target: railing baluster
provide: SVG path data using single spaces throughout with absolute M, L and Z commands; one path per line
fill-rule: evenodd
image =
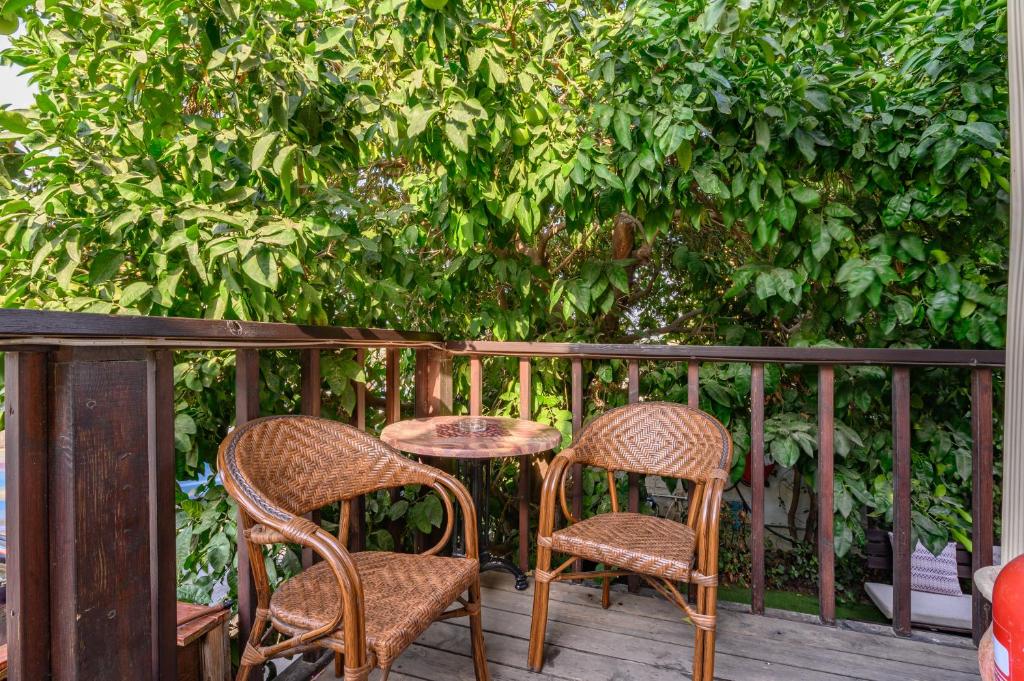
M 481 414 L 482 410 L 482 401 L 483 381 L 481 359 L 475 356 L 470 358 L 470 415 L 476 416 Z
M 699 408 L 699 363 L 691 360 L 688 364 L 688 375 L 687 386 L 688 406 L 695 408 Z
M 576 357 L 571 359 L 571 398 L 572 428 L 573 438 L 577 436 L 582 427 L 583 415 L 583 379 L 582 360 Z M 583 482 L 583 466 L 579 464 L 574 464 L 573 471 L 572 510 L 577 519 L 582 520 Z M 578 571 L 582 568 L 582 561 L 577 559 L 574 569 Z
M 908 636 L 911 632 L 911 618 L 910 557 L 912 552 L 911 541 L 911 467 L 910 372 L 908 367 L 898 366 L 893 368 L 892 381 L 893 483 L 894 487 L 893 506 L 893 535 L 892 539 L 893 563 L 893 630 L 899 635 Z
M 400 382 L 401 360 L 401 350 L 397 348 L 387 348 L 386 352 L 385 401 L 385 420 L 388 425 L 401 420 L 401 389 Z
M 50 671 L 50 602 L 48 520 L 48 448 L 47 411 L 49 399 L 48 354 L 44 352 L 19 352 L 5 352 L 5 393 L 7 516 L 8 535 L 6 620 L 10 679 L 49 679 Z
M 971 375 L 972 455 L 972 573 L 992 564 L 993 524 L 993 389 L 991 368 L 974 368 Z M 991 604 L 973 587 L 972 592 L 973 606 L 972 631 L 974 641 L 976 645 L 991 622 Z
M 314 349 L 300 350 L 300 410 L 301 414 L 312 416 L 321 416 L 321 385 L 320 354 L 319 350 Z M 305 547 L 302 549 L 301 562 L 303 568 L 307 568 L 317 562 L 318 557 L 311 548 Z M 320 510 L 314 510 L 305 516 L 318 525 L 322 522 Z
M 362 431 L 366 431 L 366 382 L 353 381 L 353 386 L 355 393 L 355 403 L 352 416 L 352 424 L 358 429 Z M 356 351 L 356 361 L 365 376 L 366 354 L 366 350 L 361 348 Z
M 826 624 L 834 624 L 835 620 L 834 541 L 834 491 L 833 486 L 834 464 L 834 368 L 830 365 L 824 365 L 819 368 L 818 395 L 818 536 L 820 620 Z
M 350 511 L 352 515 L 349 540 L 349 544 L 352 551 L 361 551 L 365 549 L 365 532 L 364 497 L 360 496 L 353 499 Z M 355 403 L 352 416 L 352 424 L 361 431 L 366 431 L 366 381 L 353 381 L 353 386 L 355 393 Z M 360 347 L 356 352 L 356 361 L 365 376 L 366 350 Z
M 630 404 L 639 402 L 640 390 L 639 361 L 631 359 L 628 363 L 628 400 Z M 640 505 L 640 490 L 641 476 L 635 473 L 628 473 L 628 496 L 627 507 L 629 512 L 638 513 Z M 639 577 L 634 575 L 627 579 L 629 592 L 635 593 L 639 592 L 640 582 Z
M 696 361 L 689 361 L 687 368 L 687 392 L 688 406 L 695 409 L 699 409 L 699 363 Z M 696 510 L 696 497 L 695 493 L 696 485 L 695 481 L 688 481 L 687 486 L 687 493 L 689 501 L 689 510 L 688 517 L 693 517 Z M 687 598 L 690 603 L 696 603 L 696 585 L 691 583 L 687 585 Z
M 401 388 L 400 384 L 401 350 L 397 348 L 386 348 L 385 384 L 385 424 L 390 424 L 401 420 Z M 388 532 L 391 534 L 395 552 L 402 552 L 401 539 L 402 524 L 395 520 L 388 522 Z M 396 489 L 389 489 L 391 504 L 396 503 L 400 497 L 400 491 Z
M 236 354 L 236 412 L 235 425 L 238 427 L 251 420 L 259 417 L 259 352 L 254 349 L 237 349 Z M 247 543 L 242 535 L 241 511 L 239 510 L 237 544 L 238 542 L 237 563 L 238 621 L 239 639 L 244 647 L 254 622 L 257 599 L 255 588 L 250 570 L 250 560 Z M 262 666 L 253 674 L 258 677 L 262 674 Z
M 415 350 L 415 414 L 416 418 L 452 414 L 452 357 L 442 350 L 428 348 Z
M 530 521 L 529 521 L 531 476 L 533 457 L 529 456 L 524 456 L 518 458 L 520 467 L 518 482 L 519 528 L 519 567 L 525 572 L 529 570 Z M 531 361 L 529 357 L 519 357 L 519 382 L 520 386 L 519 413 L 521 419 L 530 419 L 532 415 L 532 380 Z
M 751 364 L 751 424 L 750 428 L 751 438 L 750 454 L 752 499 L 751 533 L 752 559 L 751 578 L 752 590 L 751 611 L 756 614 L 764 614 L 765 580 L 765 516 L 764 501 L 765 479 L 764 444 L 764 365 L 759 363 Z

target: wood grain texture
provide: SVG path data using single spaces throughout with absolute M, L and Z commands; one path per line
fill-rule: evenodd
M 461 459 L 485 459 L 522 456 L 544 452 L 556 447 L 561 440 L 561 432 L 550 426 L 529 420 L 504 417 L 472 416 L 439 416 L 416 419 L 409 419 L 390 424 L 383 429 L 380 436 L 382 441 L 400 450 L 422 456 Z
M 177 651 L 174 642 L 176 626 L 176 584 L 177 580 L 175 507 L 176 473 L 174 431 L 175 414 L 173 352 L 169 350 L 157 350 L 149 353 L 147 359 L 147 407 L 149 450 L 149 516 L 151 541 L 150 572 L 153 585 L 151 607 L 154 614 L 152 637 L 153 641 L 153 677 L 159 681 L 174 681 L 177 677 Z
M 492 678 L 507 681 L 680 681 L 689 677 L 693 640 L 692 628 L 678 616 L 678 611 L 662 599 L 614 590 L 611 609 L 602 610 L 600 589 L 552 583 L 547 664 L 541 674 L 526 670 L 526 642 L 521 633 L 530 625 L 531 593 L 515 592 L 508 578 L 490 573 L 484 574 L 483 618 L 487 641 L 487 655 Z M 973 649 L 837 628 L 774 616 L 756 617 L 731 604 L 721 604 L 718 621 L 719 636 L 715 679 L 732 681 L 978 681 Z M 434 624 L 396 663 L 389 681 L 473 681 L 469 629 L 461 619 Z
M 521 458 L 519 463 L 518 494 L 519 566 L 526 573 L 529 569 L 530 524 L 531 478 L 533 457 Z M 520 419 L 532 419 L 532 366 L 529 358 L 519 358 L 519 413 Z
M 147 404 L 147 361 L 144 353 L 123 349 L 113 356 L 83 348 L 59 354 L 54 361 L 50 407 L 49 508 L 51 568 L 51 657 L 53 678 L 81 681 L 88 679 L 154 679 L 154 601 L 154 576 L 151 571 L 150 466 Z
M 48 516 L 48 354 L 41 352 L 10 352 L 5 354 L 5 404 L 6 450 L 7 596 L 6 609 L 8 678 L 17 681 L 29 681 L 48 678 L 50 667 L 49 535 Z
M 321 377 L 320 351 L 316 349 L 299 350 L 300 368 L 300 414 L 320 417 L 321 413 L 322 382 Z M 309 547 L 303 547 L 301 555 L 301 563 L 304 568 L 308 568 L 316 562 L 317 556 Z M 316 524 L 320 524 L 320 510 L 309 512 L 306 517 Z
M 834 502 L 834 370 L 832 366 L 824 365 L 819 367 L 818 398 L 818 532 L 817 544 L 819 561 L 819 596 L 820 618 L 823 624 L 835 624 L 834 528 L 833 524 Z
M 236 427 L 260 416 L 259 407 L 259 351 L 251 349 L 238 349 L 236 353 L 236 408 L 235 423 Z M 249 553 L 247 543 L 239 532 L 237 547 L 238 619 L 239 641 L 247 641 L 254 621 L 257 598 L 249 564 Z M 239 528 L 243 524 L 239 514 Z
M 477 357 L 470 358 L 470 396 L 469 411 L 470 415 L 481 415 L 482 410 L 483 377 L 481 360 Z
M 571 362 L 571 406 L 573 439 L 577 437 L 582 428 L 584 407 L 583 400 L 583 375 L 582 360 L 574 357 Z M 576 463 L 573 467 L 572 512 L 576 518 L 582 518 L 583 480 L 583 466 Z
M 873 364 L 877 365 L 970 366 L 1002 367 L 1006 354 L 1000 350 L 968 349 L 843 348 L 746 346 L 706 346 L 529 342 L 483 341 L 447 341 L 444 346 L 448 351 L 458 355 L 481 356 L 517 356 L 592 359 L 628 359 L 672 361 L 821 364 L 834 365 Z
M 439 416 L 452 414 L 453 402 L 452 371 L 453 367 L 452 357 L 440 349 L 415 349 L 414 415 L 418 417 Z
M 364 497 L 357 497 L 352 500 L 351 510 L 353 521 L 350 529 L 349 546 L 351 551 L 362 551 L 365 547 L 366 526 L 364 510 Z M 366 383 L 361 381 L 352 381 L 355 394 L 355 401 L 354 412 L 352 416 L 352 425 L 362 431 L 366 431 Z M 365 377 L 366 349 L 357 349 L 356 354 L 356 360 Z
M 894 367 L 892 377 L 893 478 L 893 534 L 892 538 L 893 556 L 893 629 L 899 635 L 909 635 L 911 628 L 910 558 L 913 548 L 911 544 L 911 461 L 910 370 L 906 367 Z
M 437 334 L 398 331 L 385 329 L 298 325 L 294 324 L 187 318 L 114 315 L 34 310 L 2 309 L 0 313 L 0 338 L 34 337 L 45 344 L 66 344 L 78 339 L 110 339 L 120 345 L 194 347 L 284 347 L 289 344 L 322 343 L 328 346 L 359 343 L 372 345 L 437 343 L 443 339 Z
M 627 366 L 627 384 L 628 402 L 632 404 L 640 401 L 640 382 L 639 361 L 630 359 Z M 640 506 L 640 489 L 642 482 L 640 474 L 628 473 L 628 482 L 627 508 L 629 512 L 638 513 Z M 640 577 L 632 576 L 627 579 L 628 590 L 632 593 L 638 592 L 640 585 Z
M 385 351 L 386 361 L 385 369 L 386 377 L 385 414 L 385 420 L 388 424 L 397 422 L 401 420 L 401 352 L 397 349 L 390 348 Z
M 972 433 L 972 573 L 992 564 L 992 552 L 994 528 L 993 513 L 993 389 L 991 369 L 979 368 L 971 371 L 971 386 L 972 404 L 971 411 Z M 972 638 L 977 645 L 991 622 L 991 605 L 974 586 L 972 592 Z
M 751 364 L 751 423 L 750 427 L 751 439 L 751 446 L 750 450 L 752 505 L 751 516 L 751 578 L 752 592 L 751 609 L 754 614 L 764 614 L 765 572 L 765 507 L 764 416 L 764 367 L 762 363 Z

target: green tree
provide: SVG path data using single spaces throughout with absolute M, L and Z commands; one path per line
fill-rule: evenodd
M 454 337 L 849 346 L 1002 346 L 1005 327 L 1008 181 L 1004 0 L 898 0 L 886 6 L 818 0 L 632 0 L 626 3 L 384 0 L 166 2 L 6 0 L 0 14 L 23 25 L 2 58 L 21 67 L 39 87 L 34 108 L 0 111 L 0 215 L 3 306 L 429 329 Z M 969 535 L 969 437 L 963 376 L 935 370 L 916 373 L 915 434 L 915 531 L 932 549 Z M 838 375 L 837 550 L 845 554 L 863 532 L 862 508 L 882 522 L 891 511 L 887 376 L 876 370 L 852 368 Z M 178 441 L 183 476 L 211 460 L 230 411 L 230 356 L 182 356 L 178 369 Z M 814 374 L 784 366 L 769 377 L 769 453 L 813 494 Z M 702 382 L 702 404 L 728 422 L 743 455 L 749 378 L 741 367 L 708 366 Z M 567 430 L 565 367 L 546 363 L 536 368 L 539 415 Z M 624 401 L 621 365 L 587 365 L 587 397 L 591 410 Z M 331 408 L 342 416 L 351 406 L 347 379 L 362 378 L 347 355 L 325 361 Z M 264 362 L 266 410 L 285 411 L 296 371 L 285 362 Z M 496 362 L 485 397 L 490 411 L 514 413 L 513 368 Z M 645 375 L 646 394 L 679 399 L 677 367 L 652 367 Z

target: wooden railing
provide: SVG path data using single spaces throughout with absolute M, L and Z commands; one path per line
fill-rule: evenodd
M 440 414 L 452 409 L 452 358 L 470 357 L 470 412 L 481 413 L 484 356 L 519 358 L 521 416 L 531 416 L 531 361 L 542 356 L 570 362 L 573 431 L 582 428 L 584 409 L 583 360 L 627 360 L 629 401 L 640 400 L 640 361 L 688 362 L 688 403 L 697 406 L 700 365 L 704 362 L 738 362 L 750 365 L 753 499 L 753 610 L 764 612 L 764 364 L 814 364 L 819 366 L 819 517 L 832 517 L 834 365 L 873 364 L 892 366 L 895 479 L 894 545 L 895 630 L 909 633 L 910 477 L 910 379 L 913 366 L 968 367 L 971 371 L 974 465 L 973 528 L 975 569 L 992 561 L 992 370 L 1003 366 L 1003 353 L 997 351 L 809 348 L 712 347 L 546 343 L 448 342 L 435 335 L 384 330 L 225 321 L 116 316 L 0 309 L 0 351 L 5 352 L 6 376 L 8 575 L 7 617 L 11 679 L 125 678 L 166 681 L 175 679 L 174 385 L 173 352 L 177 350 L 227 349 L 236 352 L 236 425 L 259 416 L 259 351 L 294 348 L 300 351 L 302 413 L 320 414 L 320 350 L 355 348 L 358 362 L 367 362 L 370 349 L 385 350 L 384 418 L 389 423 L 401 418 L 401 351 L 410 348 L 415 354 L 414 414 Z M 828 624 L 836 619 L 832 523 L 819 523 L 821 618 Z M 239 556 L 240 633 L 245 641 L 255 604 L 243 542 Z M 520 477 L 519 523 L 525 537 L 529 527 L 529 466 L 524 466 Z M 357 383 L 354 424 L 365 429 L 368 401 L 364 383 Z M 629 482 L 629 508 L 638 509 L 640 482 L 634 475 Z M 519 561 L 528 568 L 528 542 L 521 542 Z M 988 616 L 976 598 L 975 625 Z M 583 498 L 577 486 L 572 503 L 579 510 Z M 356 548 L 364 540 L 356 528 Z
M 301 360 L 301 412 L 320 413 L 320 350 L 354 347 L 361 362 L 371 349 L 384 348 L 386 359 L 385 417 L 389 422 L 400 418 L 399 366 L 402 348 L 416 352 L 416 413 L 427 414 L 439 411 L 446 389 L 440 336 L 387 330 L 224 321 L 97 315 L 23 310 L 0 310 L 0 350 L 5 353 L 8 561 L 7 617 L 10 680 L 21 681 L 92 679 L 175 681 L 175 476 L 173 354 L 175 350 L 232 349 L 236 355 L 236 425 L 259 416 L 259 351 L 298 348 Z M 243 541 L 238 563 L 239 630 L 246 641 L 256 603 Z M 366 386 L 358 383 L 354 423 L 366 426 Z
M 846 365 L 882 365 L 892 370 L 892 416 L 894 476 L 893 525 L 893 628 L 898 635 L 909 635 L 911 628 L 910 596 L 911 514 L 911 372 L 914 367 L 969 368 L 970 374 L 973 447 L 972 472 L 972 558 L 974 570 L 992 564 L 993 526 L 993 370 L 1003 367 L 1005 359 L 1003 351 L 979 350 L 832 348 L 582 344 L 568 343 L 467 341 L 446 343 L 448 353 L 470 356 L 470 412 L 479 413 L 483 373 L 480 359 L 489 356 L 519 357 L 521 393 L 520 413 L 530 415 L 530 369 L 533 358 L 555 358 L 570 361 L 572 426 L 574 435 L 581 428 L 584 411 L 583 360 L 626 360 L 629 402 L 640 401 L 640 361 L 688 363 L 687 404 L 699 408 L 699 375 L 702 362 L 732 362 L 751 366 L 750 409 L 752 611 L 763 615 L 765 590 L 764 427 L 765 421 L 764 368 L 766 364 L 818 365 L 818 476 L 817 515 L 821 519 L 834 517 L 834 367 Z M 835 623 L 835 558 L 832 522 L 817 522 L 817 547 L 819 559 L 819 610 L 822 623 Z M 988 602 L 975 590 L 973 597 L 973 629 L 976 640 L 987 627 L 990 615 Z M 528 500 L 522 491 L 529 490 L 529 467 L 523 466 L 520 483 L 520 533 L 528 529 Z M 628 508 L 638 510 L 640 479 L 630 474 L 628 484 Z M 582 502 L 582 477 L 577 470 L 572 498 L 574 516 L 580 517 Z M 520 561 L 526 570 L 527 552 L 520 545 Z

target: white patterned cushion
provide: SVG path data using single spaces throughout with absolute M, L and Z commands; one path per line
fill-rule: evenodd
M 911 590 L 922 592 L 953 596 L 964 596 L 958 577 L 957 554 L 956 543 L 950 542 L 938 556 L 933 555 L 919 540 L 911 557 Z M 891 542 L 893 533 L 889 533 Z

